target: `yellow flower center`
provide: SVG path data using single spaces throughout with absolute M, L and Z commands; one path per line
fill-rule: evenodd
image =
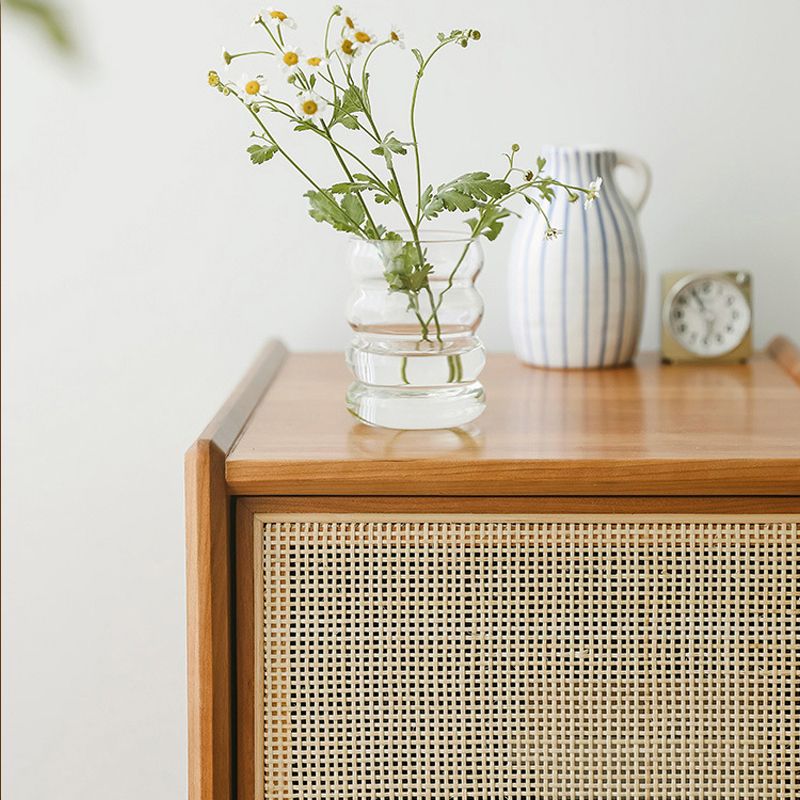
M 288 51 L 284 53 L 283 58 L 284 63 L 288 66 L 294 66 L 299 62 L 299 57 L 297 53 L 292 51 Z
M 355 27 L 355 24 L 352 18 L 348 16 L 347 15 L 344 19 L 346 26 L 352 29 L 356 28 Z
M 321 58 L 319 57 L 311 57 L 307 59 L 307 63 L 312 67 L 316 67 L 320 66 L 321 62 Z
M 341 44 L 341 49 L 343 53 L 349 56 L 353 55 L 355 51 L 355 47 L 353 42 L 349 39 L 344 39 Z
M 302 107 L 303 111 L 306 115 L 313 116 L 318 110 L 318 106 L 314 100 L 310 100 L 310 99 L 303 102 Z
M 367 43 L 371 41 L 371 36 L 365 32 L 360 31 L 355 33 L 355 39 L 360 43 Z
M 256 80 L 249 80 L 245 85 L 245 92 L 249 95 L 254 95 L 258 94 L 261 88 L 260 83 Z
M 397 33 L 395 31 L 391 31 L 390 35 L 390 39 L 393 41 L 399 41 L 399 37 Z
M 274 10 L 270 12 L 270 17 L 277 20 L 282 21 L 287 20 L 287 15 L 283 12 L 278 10 Z
M 217 73 L 213 71 L 209 71 L 208 76 L 208 84 L 213 87 L 219 86 L 220 81 L 219 77 Z

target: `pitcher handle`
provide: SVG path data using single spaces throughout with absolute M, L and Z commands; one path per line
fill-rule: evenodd
M 629 201 L 636 214 L 640 211 L 649 196 L 652 182 L 652 175 L 649 166 L 641 159 L 631 154 L 624 152 L 617 152 L 617 166 L 625 166 L 630 168 L 640 177 L 642 186 L 637 198 L 630 198 Z

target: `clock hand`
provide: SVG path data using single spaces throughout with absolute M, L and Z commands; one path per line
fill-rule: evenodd
M 699 296 L 696 289 L 692 288 L 690 291 L 692 295 L 697 302 L 701 311 L 706 311 L 706 308 L 703 302 Z

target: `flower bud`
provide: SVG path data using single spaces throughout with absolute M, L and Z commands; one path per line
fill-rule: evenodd
M 335 16 L 339 16 L 342 12 L 342 6 L 337 4 L 338 5 L 334 5 L 333 9 L 333 13 Z
M 223 50 L 222 57 L 223 55 L 223 59 L 227 65 L 230 65 L 232 58 L 231 54 L 226 50 Z
M 218 74 L 212 70 L 208 72 L 208 82 L 209 86 L 215 87 L 220 84 L 220 80 Z
M 524 176 L 524 180 L 528 182 L 532 181 L 534 177 L 534 173 L 529 170 L 525 172 Z
M 476 41 L 480 39 L 481 35 L 480 31 L 476 30 L 472 30 L 471 33 L 471 38 Z
M 520 145 L 516 143 L 513 143 L 511 147 L 512 152 L 518 152 L 520 149 Z
M 459 43 L 462 47 L 466 48 L 468 44 L 468 40 L 466 38 L 462 38 Z

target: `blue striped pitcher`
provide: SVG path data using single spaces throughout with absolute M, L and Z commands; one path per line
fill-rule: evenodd
M 563 368 L 594 368 L 628 364 L 635 355 L 640 337 L 645 295 L 645 258 L 637 218 L 650 190 L 650 172 L 645 163 L 636 157 L 606 149 L 571 147 L 549 147 L 542 153 L 547 161 L 544 172 L 566 184 L 586 187 L 595 177 L 602 177 L 602 187 L 595 201 L 585 209 L 582 196 L 578 202 L 569 203 L 566 194 L 560 191 L 552 202 L 543 205 L 552 226 L 562 232 L 555 240 L 545 240 L 546 221 L 531 205 L 517 227 L 511 251 L 509 283 L 509 306 L 511 329 L 516 353 L 523 362 L 540 367 Z M 617 166 L 628 166 L 640 175 L 641 187 L 638 198 L 628 199 L 618 190 L 614 177 Z

